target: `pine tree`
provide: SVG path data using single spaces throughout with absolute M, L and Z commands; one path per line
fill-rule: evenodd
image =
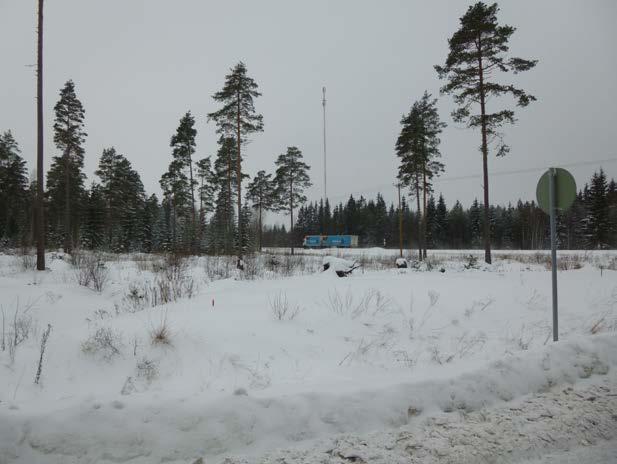
M 37 246 L 37 271 L 43 271 L 46 269 L 45 264 L 45 249 L 44 190 L 44 141 L 43 130 L 44 126 L 43 115 L 43 0 L 38 0 L 37 19 L 37 69 L 36 73 L 37 77 L 37 156 L 36 173 L 37 177 L 36 186 L 36 195 L 35 199 L 36 203 L 34 220 L 32 222 L 34 226 Z
M 250 134 L 263 131 L 263 116 L 256 113 L 253 100 L 262 94 L 257 91 L 258 86 L 252 78 L 248 76 L 245 64 L 240 61 L 226 77 L 225 83 L 222 90 L 214 94 L 214 100 L 223 104 L 222 108 L 208 115 L 208 119 L 214 120 L 217 126 L 217 133 L 227 137 L 234 137 L 237 145 L 236 166 L 237 190 L 238 234 L 242 237 L 242 195 L 241 188 L 242 170 L 241 166 L 242 154 L 242 144 L 246 142 Z M 238 267 L 242 267 L 242 252 L 238 249 Z
M 257 174 L 247 188 L 247 199 L 252 202 L 253 206 L 258 212 L 257 224 L 258 230 L 259 251 L 262 252 L 262 239 L 263 237 L 262 228 L 263 211 L 273 210 L 274 206 L 274 192 L 275 188 L 271 175 L 262 170 L 257 173 Z
M 432 99 L 430 94 L 426 91 L 420 100 L 413 104 L 408 115 L 404 116 L 401 121 L 402 129 L 396 143 L 396 153 L 400 160 L 398 178 L 405 187 L 409 188 L 416 198 L 418 211 L 420 211 L 420 192 L 422 192 L 423 200 L 423 210 L 421 230 L 419 234 L 420 258 L 426 257 L 426 244 L 427 226 L 426 215 L 428 195 L 432 192 L 432 179 L 444 171 L 444 166 L 439 160 L 441 155 L 439 149 L 439 136 L 446 124 L 440 121 L 436 106 L 437 99 Z
M 29 217 L 23 214 L 27 207 L 28 178 L 26 172 L 26 164 L 20 155 L 20 149 L 10 130 L 0 134 L 0 246 L 3 242 L 14 247 L 19 239 L 25 239 L 26 225 L 29 221 Z
M 302 152 L 296 147 L 292 146 L 287 148 L 287 152 L 279 156 L 275 163 L 277 168 L 274 182 L 276 186 L 276 203 L 281 211 L 287 211 L 290 215 L 290 240 L 291 254 L 294 255 L 294 218 L 293 213 L 295 208 L 306 202 L 306 197 L 304 194 L 304 190 L 312 185 L 308 173 L 310 168 L 303 160 Z
M 508 153 L 509 149 L 502 141 L 498 128 L 507 123 L 515 123 L 514 111 L 505 108 L 493 113 L 487 112 L 486 103 L 488 98 L 511 95 L 517 100 L 517 106 L 525 107 L 536 98 L 511 84 L 502 84 L 496 78 L 496 72 L 510 72 L 517 73 L 529 70 L 537 64 L 536 60 L 505 57 L 509 49 L 508 43 L 516 28 L 509 26 L 500 26 L 497 21 L 498 7 L 496 3 L 489 6 L 480 1 L 469 8 L 460 21 L 460 27 L 449 40 L 449 53 L 444 66 L 434 66 L 440 79 L 447 79 L 447 83 L 442 87 L 441 92 L 452 94 L 458 107 L 452 114 L 454 122 L 466 122 L 468 127 L 473 128 L 480 127 L 482 140 L 481 148 L 483 164 L 484 204 L 484 233 L 485 261 L 491 264 L 491 253 L 489 217 L 488 146 L 493 139 L 499 141 L 500 145 L 497 150 L 497 156 L 502 156 Z M 479 114 L 471 114 L 471 106 L 479 102 Z
M 181 119 L 175 134 L 171 137 L 172 159 L 167 172 L 161 177 L 160 184 L 164 194 L 164 202 L 167 209 L 171 234 L 172 248 L 174 252 L 183 251 L 195 251 L 196 243 L 196 220 L 194 194 L 194 190 L 197 183 L 193 176 L 192 152 L 194 152 L 196 131 L 194 127 L 195 120 L 188 111 Z
M 83 144 L 87 135 L 84 131 L 84 118 L 85 112 L 81 102 L 76 96 L 74 84 L 70 79 L 60 91 L 60 98 L 55 106 L 54 139 L 57 148 L 62 152 L 61 156 L 54 157 L 47 179 L 47 191 L 49 199 L 49 221 L 51 230 L 62 236 L 65 252 L 70 253 L 79 231 L 80 212 L 85 196 L 83 167 L 84 159 L 84 151 Z M 63 221 L 59 220 L 62 213 Z
M 186 189 L 185 197 L 190 193 L 190 205 L 176 205 L 177 209 L 179 207 L 183 209 L 187 206 L 190 212 L 191 222 L 191 229 L 189 234 L 190 248 L 194 252 L 196 238 L 197 224 L 194 189 L 197 185 L 193 175 L 193 168 L 192 155 L 195 150 L 195 139 L 197 132 L 194 127 L 195 121 L 189 110 L 181 119 L 178 127 L 176 133 L 172 136 L 170 144 L 173 158 L 178 164 L 178 169 L 181 169 L 187 177 L 187 185 L 182 185 L 182 189 Z
M 480 127 L 482 138 L 482 168 L 484 175 L 484 258 L 487 263 L 491 263 L 491 248 L 489 224 L 488 146 L 493 139 L 499 141 L 497 156 L 502 156 L 510 152 L 508 146 L 504 144 L 498 129 L 506 123 L 514 124 L 514 111 L 506 108 L 491 114 L 487 112 L 486 103 L 488 98 L 511 95 L 517 100 L 517 106 L 524 107 L 537 98 L 510 84 L 504 84 L 495 78 L 497 71 L 517 73 L 531 69 L 537 64 L 537 60 L 527 60 L 520 58 L 507 58 L 509 40 L 516 29 L 510 26 L 500 26 L 497 22 L 498 9 L 496 2 L 489 6 L 481 1 L 468 8 L 464 16 L 460 19 L 461 25 L 448 41 L 450 50 L 444 66 L 434 66 L 440 79 L 448 79 L 447 83 L 441 89 L 441 93 L 451 93 L 458 108 L 451 114 L 455 122 L 466 122 L 469 128 Z M 471 114 L 471 106 L 476 103 L 480 104 L 480 114 Z

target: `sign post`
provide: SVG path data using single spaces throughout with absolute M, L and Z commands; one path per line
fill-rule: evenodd
M 557 255 L 556 251 L 557 245 L 556 229 L 555 182 L 555 168 L 549 168 L 549 192 L 550 224 L 551 246 L 551 255 L 552 287 L 552 301 L 553 323 L 553 340 L 558 342 L 558 303 L 557 280 Z
M 576 185 L 573 177 L 567 170 L 560 168 L 551 168 L 539 179 L 536 192 L 538 203 L 544 212 L 549 213 L 550 223 L 551 258 L 552 292 L 553 340 L 558 342 L 558 303 L 557 280 L 557 245 L 556 218 L 557 210 L 563 211 L 570 207 L 576 196 Z

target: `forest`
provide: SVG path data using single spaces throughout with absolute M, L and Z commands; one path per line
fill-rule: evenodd
M 211 96 L 216 109 L 206 117 L 216 128 L 218 148 L 214 154 L 197 160 L 195 117 L 188 110 L 180 119 L 174 132 L 170 127 L 170 163 L 158 181 L 163 195 L 146 194 L 140 175 L 133 167 L 129 157 L 110 146 L 95 155 L 99 160 L 94 179 L 87 179 L 84 170 L 86 131 L 86 112 L 72 79 L 61 88 L 54 108 L 53 139 L 57 150 L 48 171 L 43 173 L 42 73 L 42 1 L 39 5 L 37 84 L 37 167 L 30 177 L 17 140 L 8 127 L 0 137 L 0 247 L 28 249 L 37 244 L 37 268 L 44 269 L 44 249 L 62 249 L 69 254 L 75 248 L 120 252 L 169 252 L 185 254 L 235 255 L 241 268 L 243 255 L 267 247 L 299 247 L 307 234 L 358 234 L 360 245 L 418 249 L 420 260 L 433 248 L 484 248 L 486 262 L 491 263 L 491 248 L 538 249 L 549 247 L 548 218 L 532 200 L 512 198 L 516 204 L 494 205 L 489 200 L 488 152 L 498 157 L 510 154 L 501 127 L 516 122 L 514 109 L 506 105 L 491 114 L 486 103 L 493 98 L 509 97 L 519 109 L 537 101 L 535 96 L 511 84 L 503 84 L 496 76 L 531 71 L 539 61 L 509 55 L 509 41 L 517 28 L 498 24 L 498 4 L 475 3 L 460 19 L 460 28 L 448 39 L 449 51 L 443 64 L 433 66 L 441 82 L 440 95 L 451 95 L 455 104 L 451 119 L 469 129 L 479 130 L 481 141 L 483 197 L 466 206 L 456 199 L 448 209 L 444 196 L 434 191 L 434 182 L 446 169 L 440 153 L 440 135 L 447 126 L 438 113 L 437 100 L 426 90 L 400 119 L 400 132 L 392 147 L 400 165 L 392 178 L 403 192 L 397 204 L 387 204 L 379 193 L 374 199 L 348 197 L 347 203 L 331 204 L 327 197 L 307 203 L 306 190 L 311 187 L 310 166 L 304 162 L 302 150 L 294 145 L 283 148 L 274 165 L 249 176 L 242 164 L 251 138 L 264 130 L 263 116 L 256 110 L 255 101 L 262 95 L 242 60 L 230 69 L 220 90 Z M 558 215 L 559 248 L 568 249 L 600 249 L 617 247 L 617 196 L 615 182 L 600 168 L 580 189 L 573 206 Z M 267 224 L 268 212 L 289 215 L 289 226 Z

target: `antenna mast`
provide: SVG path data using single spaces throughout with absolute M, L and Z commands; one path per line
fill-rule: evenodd
M 322 100 L 323 110 L 323 139 L 324 173 L 324 203 L 327 199 L 327 168 L 326 145 L 326 96 L 325 98 L 326 92 L 326 88 L 325 85 L 322 89 L 323 96 Z

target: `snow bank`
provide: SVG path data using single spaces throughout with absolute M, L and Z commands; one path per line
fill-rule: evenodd
M 215 402 L 202 400 L 199 395 L 189 398 L 156 397 L 133 395 L 129 403 L 122 397 L 93 400 L 87 399 L 73 406 L 40 414 L 35 411 L 23 412 L 0 402 L 0 463 L 130 462 L 147 463 L 187 460 L 200 456 L 218 456 L 231 452 L 258 452 L 324 436 L 349 432 L 360 432 L 402 426 L 419 415 L 460 410 L 468 412 L 530 393 L 546 391 L 555 386 L 570 384 L 597 374 L 604 375 L 617 368 L 617 334 L 608 334 L 591 337 L 580 337 L 508 357 L 478 370 L 447 379 L 401 384 L 385 388 L 343 394 L 309 393 L 267 398 L 258 398 L 244 395 L 232 396 Z

